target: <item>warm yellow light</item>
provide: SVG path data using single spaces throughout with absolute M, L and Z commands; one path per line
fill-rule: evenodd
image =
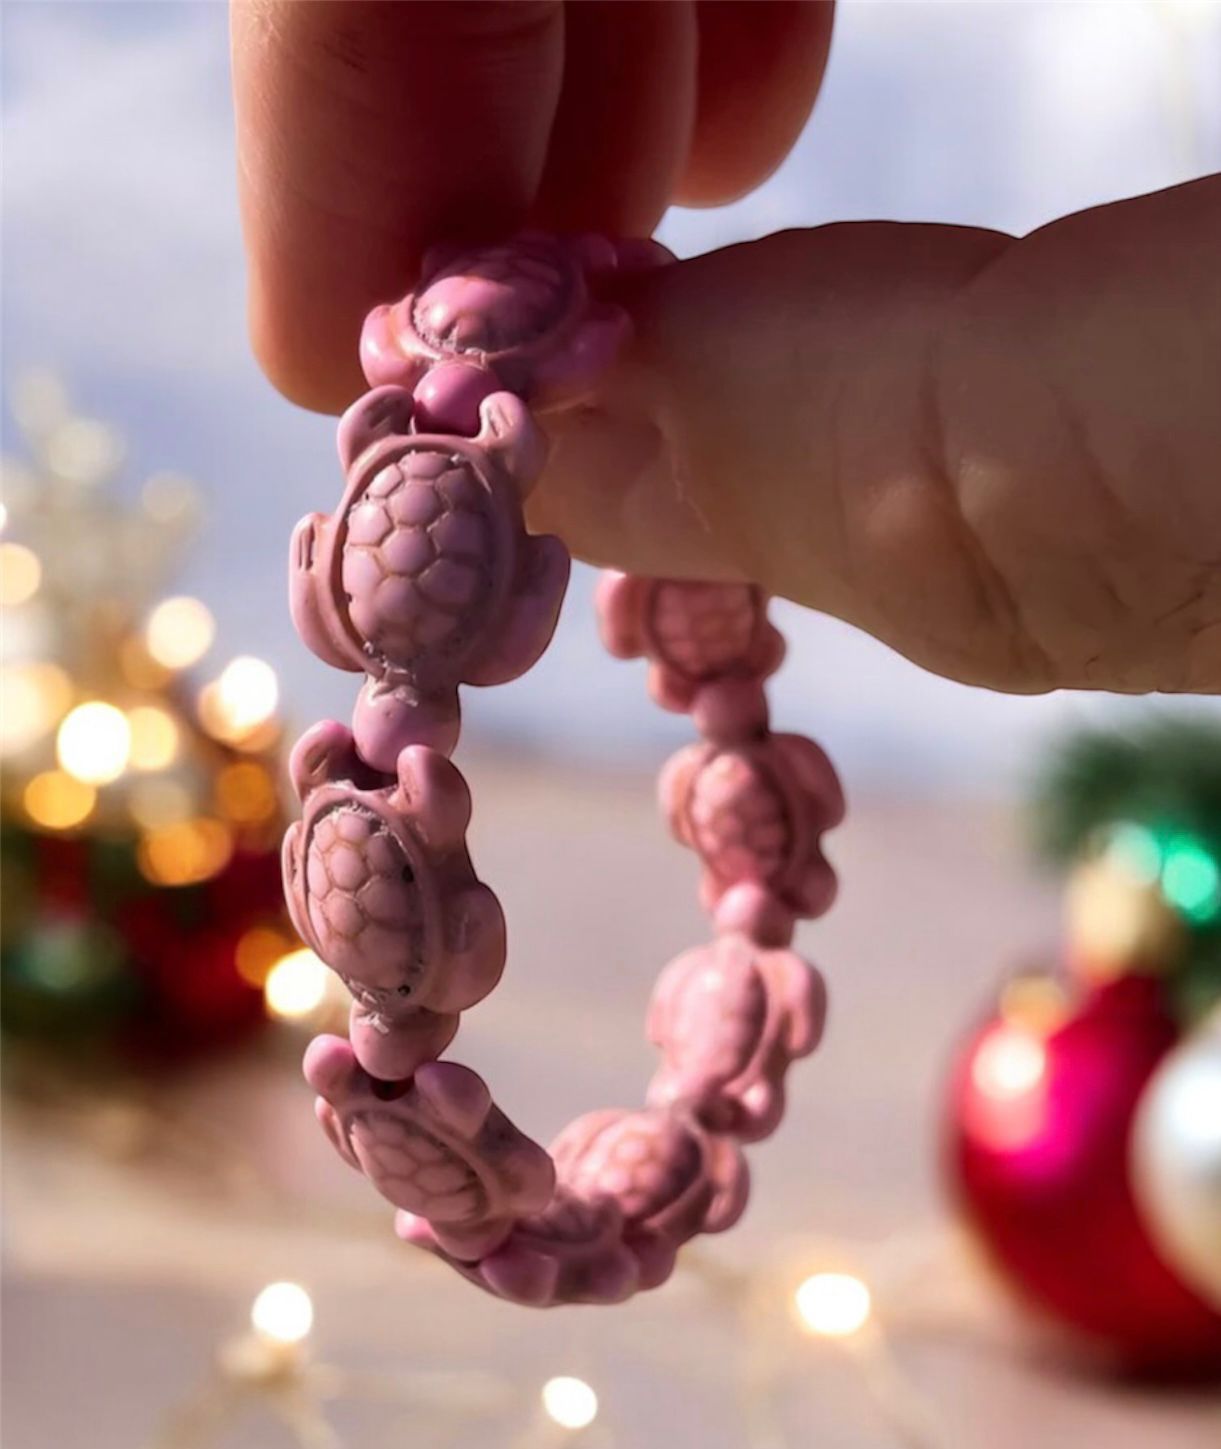
M 308 949 L 301 949 L 283 957 L 271 969 L 264 984 L 264 997 L 268 1011 L 274 1016 L 284 1019 L 297 1019 L 307 1016 L 320 1006 L 326 993 L 327 968 L 317 955 Z
M 61 722 L 57 736 L 57 754 L 60 766 L 80 780 L 92 784 L 107 784 L 120 776 L 128 762 L 131 746 L 131 728 L 125 715 L 117 708 L 100 700 L 77 705 Z
M 66 672 L 55 664 L 35 662 L 9 666 L 0 671 L 0 752 L 7 755 L 20 752 L 45 734 L 61 716 L 71 699 L 72 687 Z
M 820 1272 L 805 1279 L 796 1290 L 794 1300 L 800 1319 L 810 1332 L 827 1337 L 849 1337 L 864 1327 L 871 1313 L 871 1297 L 868 1287 L 861 1279 L 849 1274 L 833 1272 Z
M 192 884 L 212 877 L 228 862 L 233 848 L 232 835 L 224 824 L 213 819 L 199 818 L 150 830 L 141 841 L 136 856 L 142 873 L 154 883 L 177 886 Z
M 235 950 L 235 963 L 239 976 L 254 986 L 263 987 L 272 968 L 289 950 L 291 943 L 285 935 L 271 927 L 256 926 L 248 930 L 240 937 Z
M 217 737 L 229 741 L 237 741 L 248 735 L 271 718 L 278 702 L 278 684 L 274 671 L 265 661 L 249 656 L 240 656 L 229 663 L 216 681 L 202 692 L 200 704 L 201 714 L 205 727 Z
M 581 1379 L 570 1376 L 558 1376 L 550 1379 L 542 1386 L 541 1395 L 544 1410 L 551 1419 L 562 1428 L 573 1430 L 583 1429 L 593 1422 L 598 1412 L 598 1401 L 596 1393 L 590 1385 Z
M 0 602 L 5 606 L 16 606 L 24 603 L 36 593 L 41 583 L 42 571 L 40 561 L 33 551 L 20 544 L 7 542 L 0 545 Z
M 53 829 L 69 829 L 83 822 L 90 814 L 96 801 L 96 791 L 91 785 L 84 783 L 61 771 L 54 770 L 41 773 L 32 778 L 26 786 L 22 797 L 26 811 L 37 824 Z
M 164 600 L 150 613 L 145 630 L 145 640 L 149 653 L 159 664 L 171 669 L 182 669 L 194 664 L 206 653 L 214 638 L 215 626 L 211 613 L 201 601 L 187 596 L 178 596 Z
M 163 769 L 175 759 L 179 745 L 179 728 L 173 717 L 163 708 L 153 705 L 143 705 L 130 710 L 127 717 L 131 733 L 130 763 L 136 768 L 150 771 Z
M 979 1045 L 971 1066 L 972 1083 L 982 1095 L 994 1101 L 1006 1101 L 1025 1096 L 1041 1083 L 1047 1068 L 1046 1048 L 1040 1038 L 1020 1026 L 1006 1024 L 994 1028 Z
M 229 819 L 240 824 L 254 824 L 267 819 L 274 813 L 277 801 L 275 785 L 267 770 L 254 762 L 242 761 L 223 767 L 216 780 L 216 800 L 220 812 Z
M 304 1288 L 295 1283 L 284 1281 L 267 1285 L 255 1298 L 251 1311 L 251 1323 L 259 1334 L 277 1343 L 288 1345 L 300 1342 L 309 1335 L 313 1322 L 313 1306 L 309 1295 Z
M 193 796 L 186 786 L 176 780 L 153 778 L 134 781 L 128 794 L 128 810 L 136 824 L 149 831 L 188 820 L 194 810 Z

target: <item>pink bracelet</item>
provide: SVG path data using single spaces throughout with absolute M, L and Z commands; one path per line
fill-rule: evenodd
M 338 1152 L 399 1210 L 396 1229 L 499 1297 L 530 1305 L 619 1301 L 666 1280 L 686 1239 L 731 1227 L 746 1206 L 749 1176 L 740 1145 L 770 1135 L 782 1117 L 787 1066 L 816 1046 L 826 1010 L 820 974 L 789 949 L 796 920 L 825 912 L 836 890 L 819 838 L 843 816 L 841 787 L 823 751 L 801 736 L 771 734 L 763 685 L 784 654 L 760 589 L 605 574 L 597 595 L 603 636 L 612 655 L 650 660 L 650 691 L 662 707 L 690 713 L 702 737 L 665 767 L 660 796 L 674 836 L 697 852 L 715 938 L 675 959 L 658 979 L 647 1029 L 662 1058 L 642 1109 L 593 1112 L 569 1125 L 546 1153 L 501 1114 L 475 1072 L 439 1057 L 454 1037 L 460 1013 L 490 993 L 505 967 L 505 925 L 496 895 L 476 878 L 464 839 L 472 808 L 467 784 L 449 758 L 459 735 L 458 685 L 498 685 L 524 673 L 542 654 L 555 628 L 571 560 L 559 539 L 526 533 L 521 508 L 545 461 L 545 442 L 527 407 L 558 409 L 587 400 L 631 330 L 624 310 L 594 299 L 600 281 L 671 260 L 657 245 L 526 235 L 503 246 L 430 252 L 417 291 L 369 314 L 361 342 L 362 363 L 372 389 L 340 421 L 338 446 L 348 482 L 336 513 L 303 519 L 291 542 L 291 605 L 300 636 L 326 663 L 364 675 L 351 730 L 331 721 L 314 726 L 295 746 L 290 770 L 304 810 L 284 844 L 285 890 L 296 929 L 353 993 L 349 1040 L 323 1035 L 307 1049 L 304 1075 L 318 1094 L 317 1116 Z

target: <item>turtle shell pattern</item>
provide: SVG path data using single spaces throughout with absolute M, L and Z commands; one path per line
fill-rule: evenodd
M 488 1215 L 489 1201 L 486 1187 L 471 1163 L 440 1138 L 393 1112 L 367 1108 L 354 1117 L 348 1125 L 348 1140 L 362 1170 L 377 1186 L 380 1192 L 397 1206 L 447 1227 L 480 1222 Z
M 316 812 L 308 812 L 303 827 L 305 834 L 304 866 L 307 917 L 321 955 L 366 1008 L 388 1015 L 411 1008 L 411 999 L 425 971 L 426 923 L 424 905 L 416 871 L 397 835 L 377 812 L 363 804 L 346 799 L 324 803 Z
M 628 1224 L 648 1226 L 650 1219 L 668 1211 L 706 1183 L 705 1159 L 698 1140 L 672 1113 L 647 1111 L 606 1114 L 606 1124 L 589 1132 L 589 1119 L 579 1119 L 554 1143 L 553 1151 L 564 1180 L 573 1191 L 595 1200 L 608 1197 L 617 1204 Z
M 722 938 L 706 948 L 697 948 L 702 967 L 696 979 L 688 981 L 676 1010 L 668 1016 L 665 1038 L 667 1065 L 674 1070 L 698 1076 L 709 1087 L 725 1085 L 746 1070 L 755 1055 L 768 1013 L 768 994 L 762 978 L 751 962 L 749 949 L 733 939 Z
M 761 616 L 760 591 L 749 585 L 662 581 L 651 592 L 647 625 L 657 656 L 689 679 L 700 681 L 721 677 L 733 671 L 748 656 Z
M 469 458 L 437 451 L 411 450 L 379 469 L 348 509 L 344 520 L 340 575 L 348 621 L 374 672 L 404 674 L 417 683 L 457 683 L 456 665 L 476 639 L 484 637 L 513 560 L 508 531 L 497 523 L 506 502 L 488 487 Z
M 750 880 L 768 883 L 778 880 L 789 862 L 794 842 L 793 824 L 784 794 L 770 772 L 748 750 L 728 749 L 714 753 L 698 771 L 691 784 L 687 810 L 693 842 L 711 873 L 724 884 Z

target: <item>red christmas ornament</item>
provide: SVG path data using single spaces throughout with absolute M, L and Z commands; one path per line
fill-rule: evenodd
M 1048 1032 L 997 1016 L 971 1038 L 953 1070 L 948 1103 L 946 1162 L 952 1191 L 1002 1274 L 1028 1303 L 1110 1353 L 1130 1368 L 1160 1372 L 1215 1371 L 1221 1375 L 1221 1317 L 1194 1295 L 1159 1257 L 1139 1218 L 1129 1178 L 1128 1145 L 1134 1110 L 1153 1069 L 1179 1036 L 1157 979 L 1130 974 L 1096 990 L 1067 1022 Z

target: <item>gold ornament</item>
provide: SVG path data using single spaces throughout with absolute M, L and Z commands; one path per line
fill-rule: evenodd
M 1182 919 L 1165 898 L 1157 878 L 1150 880 L 1127 869 L 1108 855 L 1079 864 L 1069 876 L 1065 898 L 1066 927 L 1070 959 L 1076 972 L 1092 983 L 1103 983 L 1133 971 L 1156 972 L 1167 969 L 1179 955 L 1185 939 Z

